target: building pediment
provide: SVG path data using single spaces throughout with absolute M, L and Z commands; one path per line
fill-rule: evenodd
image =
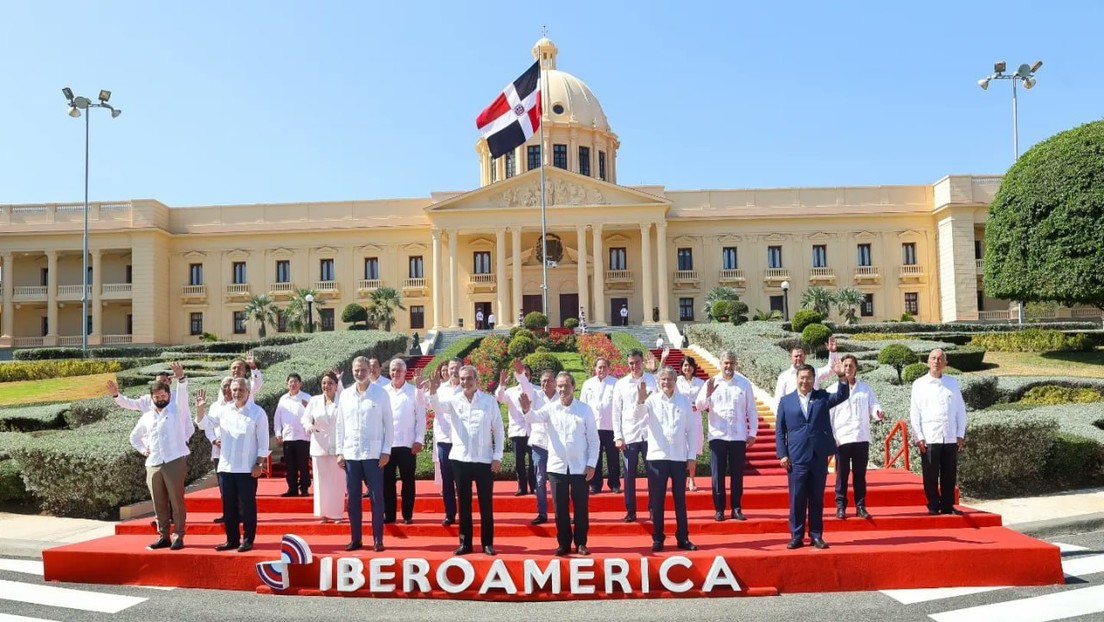
M 668 206 L 671 202 L 664 198 L 634 189 L 613 184 L 553 167 L 545 167 L 545 206 L 550 207 L 580 207 L 625 205 Z M 439 202 L 427 208 L 427 212 L 440 213 L 444 212 L 539 208 L 541 204 L 541 183 L 539 170 L 531 170 L 521 175 L 483 187 L 468 193 Z

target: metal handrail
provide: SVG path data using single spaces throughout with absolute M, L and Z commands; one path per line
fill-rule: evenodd
M 908 423 L 904 420 L 898 420 L 888 434 L 884 442 L 884 468 L 891 468 L 903 455 L 904 469 L 910 470 Z M 900 449 L 891 457 L 891 443 L 899 430 L 902 437 L 902 444 Z

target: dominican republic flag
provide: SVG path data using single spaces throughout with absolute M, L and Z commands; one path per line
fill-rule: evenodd
M 497 158 L 526 142 L 540 128 L 541 110 L 540 75 L 539 62 L 535 62 L 527 71 L 505 88 L 491 104 L 477 116 L 476 125 L 488 143 L 492 158 Z

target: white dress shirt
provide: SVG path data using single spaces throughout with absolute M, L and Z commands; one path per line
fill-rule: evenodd
M 773 397 L 775 410 L 777 413 L 778 404 L 782 397 L 797 390 L 797 369 L 791 366 L 779 374 L 777 381 Z M 825 366 L 817 370 L 814 382 L 814 389 L 818 388 L 827 377 L 832 374 L 833 365 L 839 360 L 839 356 L 838 352 L 829 352 L 828 362 Z
M 613 404 L 613 419 L 614 439 L 629 443 L 647 441 L 647 429 L 636 416 L 636 410 L 638 395 L 638 385 L 643 381 L 648 390 L 654 393 L 658 390 L 655 378 L 651 373 L 645 372 L 639 379 L 630 374 L 618 380 L 614 389 Z
M 714 377 L 714 392 L 710 398 L 705 385 L 700 389 L 697 400 L 698 408 L 702 410 L 709 409 L 709 438 L 727 441 L 746 441 L 750 438 L 756 438 L 758 429 L 758 415 L 753 386 L 747 378 L 735 372 L 731 380 L 725 380 L 722 373 Z
M 207 439 L 212 444 L 211 451 L 211 459 L 216 461 L 220 458 L 221 452 L 221 442 L 218 436 L 218 429 L 217 428 L 207 429 L 203 430 Z M 224 400 L 220 397 L 215 403 L 208 407 L 207 416 L 213 416 L 217 419 L 221 409 L 233 404 L 233 401 Z M 218 445 L 215 441 L 219 441 Z M 221 390 L 219 392 L 221 397 Z
M 338 454 L 346 460 L 368 460 L 380 458 L 381 454 L 389 454 L 394 439 L 394 426 L 390 399 L 386 391 L 378 385 L 369 383 L 365 391 L 361 392 L 355 383 L 343 391 L 338 401 L 339 406 L 336 429 L 336 445 Z
M 877 412 L 881 410 L 880 404 L 873 390 L 866 382 L 856 379 L 856 383 L 851 387 L 848 399 L 831 409 L 831 419 L 833 432 L 837 445 L 860 442 L 870 442 L 870 421 L 877 421 Z M 838 383 L 827 391 L 834 393 L 838 388 Z
M 584 474 L 587 467 L 594 468 L 598 459 L 600 447 L 596 421 L 589 406 L 577 399 L 573 399 L 570 405 L 564 406 L 557 397 L 538 410 L 530 410 L 524 417 L 532 423 L 546 429 L 548 457 L 547 472 L 567 475 Z
M 612 375 L 607 375 L 604 380 L 600 380 L 597 376 L 593 376 L 584 381 L 579 398 L 591 408 L 596 418 L 598 430 L 613 430 L 613 398 L 617 381 Z
M 433 431 L 435 443 L 451 443 L 452 432 L 450 423 L 438 416 L 437 411 L 430 405 L 429 409 L 434 411 Z M 453 385 L 449 383 L 440 385 L 437 391 L 437 397 L 439 401 L 444 402 L 450 400 L 457 393 L 459 385 Z
M 234 403 L 230 403 L 220 409 L 216 417 L 208 413 L 199 423 L 200 428 L 206 430 L 215 429 L 217 438 L 221 440 L 221 450 L 217 471 L 231 473 L 250 473 L 258 461 L 269 456 L 269 423 L 267 415 L 262 408 L 248 400 L 241 409 Z
M 339 393 L 336 393 L 333 402 L 326 404 L 326 396 L 322 394 L 311 397 L 306 407 L 302 420 L 303 427 L 310 429 L 311 440 L 310 455 L 315 456 L 337 455 L 336 431 L 337 423 Z
M 966 425 L 966 410 L 958 381 L 945 373 L 939 378 L 932 377 L 929 373 L 916 380 L 913 384 L 910 408 L 911 425 L 916 441 L 924 441 L 928 443 L 956 443 L 958 438 L 964 438 Z
M 534 387 L 524 375 L 514 373 L 518 383 L 518 387 L 530 398 L 530 412 L 538 411 L 551 402 L 558 400 L 559 392 L 554 392 L 552 396 L 548 396 L 545 392 Z M 549 446 L 548 434 L 545 423 L 530 421 L 526 416 L 526 422 L 530 429 L 528 444 L 548 450 Z
M 500 383 L 495 393 L 497 401 L 507 406 L 508 426 L 506 433 L 508 438 L 521 437 L 529 437 L 531 430 L 531 426 L 523 415 L 520 405 L 520 397 L 523 391 L 520 385 L 507 389 Z
M 691 404 L 695 416 L 691 418 L 692 432 L 694 444 L 693 448 L 695 455 L 700 454 L 704 447 L 704 437 L 701 412 L 706 409 L 696 405 L 696 402 L 701 389 L 704 385 L 704 381 L 697 377 L 692 377 L 690 381 L 686 380 L 685 376 L 679 374 L 676 381 L 676 391 L 687 397 Z
M 279 399 L 274 417 L 273 425 L 275 434 L 281 437 L 283 441 L 306 441 L 310 439 L 310 435 L 305 430 L 301 420 L 305 411 L 305 406 L 311 398 L 310 394 L 300 391 L 294 396 L 287 392 Z
M 191 417 L 188 400 L 184 399 L 177 403 L 171 403 L 159 411 L 154 407 L 142 414 L 132 431 L 130 441 L 133 447 L 140 453 L 147 456 L 145 464 L 148 468 L 158 466 L 190 454 L 188 442 L 195 430 Z
M 385 384 L 384 389 L 390 399 L 394 430 L 392 446 L 412 448 L 414 443 L 424 444 L 426 429 L 426 412 L 423 393 L 410 382 L 404 382 L 400 388 L 396 389 L 392 383 Z
M 634 408 L 634 416 L 647 431 L 648 444 L 647 461 L 664 460 L 685 462 L 695 458 L 694 448 L 692 418 L 697 415 L 692 410 L 690 401 L 683 395 L 676 391 L 669 397 L 660 390 L 651 394 L 643 404 L 637 404 Z
M 458 391 L 448 401 L 440 401 L 437 395 L 430 394 L 429 399 L 430 405 L 439 418 L 447 419 L 452 431 L 452 447 L 448 459 L 464 462 L 490 463 L 501 460 L 505 435 L 500 409 L 494 397 L 477 389 L 470 402 L 462 391 Z

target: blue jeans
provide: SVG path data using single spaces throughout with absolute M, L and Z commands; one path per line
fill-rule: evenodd
M 647 441 L 625 443 L 623 449 L 624 463 L 624 495 L 627 514 L 636 514 L 637 509 L 636 488 L 637 471 L 639 462 L 643 460 L 646 470 L 647 466 L 646 456 L 647 452 Z
M 537 498 L 537 512 L 539 516 L 547 518 L 547 510 L 548 506 L 547 493 L 547 487 L 548 477 L 547 473 L 548 453 L 547 449 L 536 446 L 531 446 L 533 467 L 536 483 L 534 488 Z
M 371 503 L 373 542 L 382 544 L 384 521 L 383 471 L 377 458 L 367 460 L 346 460 L 346 478 L 351 540 L 355 542 L 362 542 L 362 483 L 367 484 Z
M 455 520 L 457 512 L 457 500 L 455 482 L 454 476 L 449 456 L 452 447 L 452 443 L 437 442 L 438 465 L 441 473 L 442 489 L 442 494 L 446 517 Z

